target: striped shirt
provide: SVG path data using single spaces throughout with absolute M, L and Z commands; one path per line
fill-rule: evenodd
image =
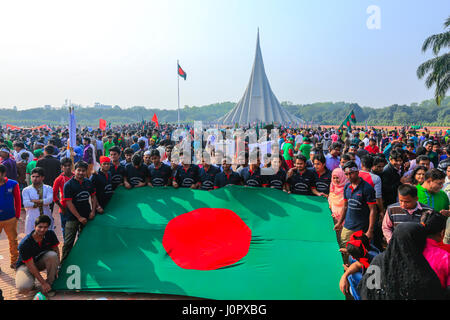
M 389 206 L 388 207 L 382 223 L 382 230 L 387 242 L 389 243 L 393 232 L 396 226 L 401 223 L 408 222 L 415 222 L 420 223 L 421 221 L 422 215 L 432 209 L 432 208 L 421 203 L 417 202 L 416 208 L 409 210 L 401 208 L 400 204 L 396 203 Z

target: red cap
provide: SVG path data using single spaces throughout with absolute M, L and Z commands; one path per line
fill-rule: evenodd
M 111 162 L 110 158 L 105 156 L 101 156 L 100 159 L 100 164 L 105 163 L 105 162 L 109 163 Z

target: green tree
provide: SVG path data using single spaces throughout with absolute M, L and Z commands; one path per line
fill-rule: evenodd
M 428 74 L 425 83 L 426 87 L 429 88 L 436 84 L 435 95 L 436 104 L 441 105 L 441 101 L 445 96 L 450 84 L 450 53 L 446 53 L 440 56 L 439 55 L 441 49 L 450 47 L 450 30 L 447 30 L 446 32 L 430 36 L 424 41 L 422 48 L 422 52 L 426 52 L 431 47 L 435 58 L 429 60 L 420 65 L 417 70 L 417 75 L 419 79 L 421 79 Z M 450 26 L 450 17 L 444 22 L 444 29 L 448 29 Z

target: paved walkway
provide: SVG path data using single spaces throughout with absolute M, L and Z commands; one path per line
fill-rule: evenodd
M 15 271 L 10 268 L 10 263 L 9 244 L 5 232 L 1 232 L 0 237 L 0 288 L 3 292 L 3 296 L 5 300 L 32 300 L 34 296 L 38 291 L 33 291 L 26 295 L 18 294 L 15 288 Z M 177 296 L 153 294 L 130 294 L 122 293 L 74 292 L 59 292 L 50 300 L 157 300 L 190 299 L 194 299 L 196 298 Z M 59 215 L 56 207 L 53 215 L 55 222 L 55 231 L 60 241 L 60 252 L 62 252 L 62 247 L 63 241 Z M 23 209 L 21 215 L 18 225 L 18 243 L 25 237 L 24 228 L 26 214 Z M 42 274 L 45 280 L 45 272 Z M 35 285 L 39 285 L 38 280 Z

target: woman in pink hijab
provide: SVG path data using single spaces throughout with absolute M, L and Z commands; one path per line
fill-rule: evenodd
M 330 191 L 328 199 L 331 212 L 334 223 L 335 224 L 338 222 L 342 214 L 342 211 L 345 203 L 344 200 L 344 189 L 345 185 L 349 182 L 346 177 L 342 169 L 340 168 L 335 168 L 332 173 L 332 180 L 330 186 Z M 340 234 L 341 230 L 336 230 L 339 245 L 341 245 L 340 240 Z

